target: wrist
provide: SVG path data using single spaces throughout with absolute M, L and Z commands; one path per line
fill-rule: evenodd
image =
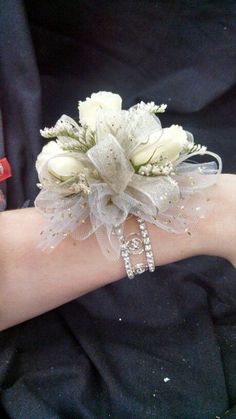
M 199 247 L 199 234 L 196 229 L 189 234 L 185 233 L 180 234 L 172 233 L 163 230 L 159 228 L 152 224 L 148 224 L 148 228 L 149 230 L 153 248 L 155 261 L 156 266 L 160 265 L 159 266 L 178 261 L 189 257 L 196 256 L 200 254 Z
M 202 254 L 221 257 L 226 259 L 236 267 L 236 219 L 235 215 L 236 211 L 236 189 L 235 176 L 225 174 L 220 176 L 217 183 L 204 191 L 204 195 L 207 205 L 207 213 L 205 217 L 199 221 L 197 228 L 197 237 L 199 252 L 199 254 Z
M 153 224 L 146 222 L 146 227 L 148 231 L 152 247 L 154 258 L 155 266 L 159 266 L 175 262 L 182 259 L 194 256 L 201 254 L 201 245 L 202 239 L 200 231 L 197 226 L 190 234 L 185 233 L 179 234 L 171 233 L 159 228 Z M 139 231 L 138 224 L 135 216 L 130 216 L 125 225 L 126 236 L 132 233 L 138 233 Z M 136 258 L 136 262 L 138 262 L 138 258 Z

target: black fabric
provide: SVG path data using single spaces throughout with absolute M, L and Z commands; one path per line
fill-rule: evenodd
M 172 419 L 191 419 L 236 418 L 236 290 L 235 271 L 229 263 L 219 258 L 197 257 L 159 268 L 152 274 L 146 273 L 131 282 L 126 278 L 88 294 L 59 308 L 1 333 L 0 370 L 1 393 L 0 398 L 0 417 L 19 419 L 55 418 Z M 0 11 L 0 55 L 1 106 L 3 133 L 0 145 L 1 158 L 5 155 L 12 166 L 13 176 L 5 186 L 9 209 L 21 207 L 28 199 L 31 206 L 38 191 L 35 185 L 37 180 L 34 162 L 44 142 L 39 135 L 39 128 L 53 125 L 63 112 L 77 119 L 77 101 L 99 90 L 108 90 L 119 93 L 124 99 L 124 109 L 141 100 L 168 104 L 168 112 L 161 117 L 164 127 L 177 122 L 193 133 L 197 143 L 203 143 L 223 157 L 224 172 L 235 172 L 236 52 L 236 6 L 234 1 L 98 1 L 38 1 L 2 0 Z

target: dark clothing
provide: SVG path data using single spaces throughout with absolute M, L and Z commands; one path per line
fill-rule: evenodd
M 2 332 L 0 339 L 0 417 L 19 419 L 81 419 L 150 419 L 214 419 L 218 417 L 236 418 L 236 280 L 234 268 L 224 259 L 209 257 L 196 257 L 156 269 L 153 274 L 145 273 L 132 281 L 126 278 L 97 290 L 57 309 Z M 52 126 L 63 113 L 77 118 L 77 101 L 99 90 L 111 91 L 124 97 L 124 110 L 141 100 L 168 104 L 167 112 L 160 117 L 164 127 L 178 123 L 194 134 L 196 143 L 204 144 L 223 157 L 224 172 L 235 172 L 236 82 L 236 7 L 235 1 L 188 1 L 74 0 L 38 1 L 2 0 L 0 7 L 0 66 L 2 130 L 0 141 L 0 158 L 6 156 L 11 164 L 13 176 L 4 187 L 9 208 L 20 208 L 27 200 L 32 205 L 37 193 L 37 175 L 34 164 L 37 155 L 46 141 L 39 136 L 39 129 L 45 126 Z

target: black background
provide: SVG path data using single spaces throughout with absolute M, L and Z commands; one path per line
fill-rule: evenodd
M 170 419 L 212 419 L 218 417 L 236 418 L 236 290 L 235 269 L 223 259 L 210 257 L 197 257 L 159 268 L 152 274 L 146 273 L 132 281 L 126 278 L 95 291 L 57 309 L 1 333 L 0 370 L 1 395 L 0 400 L 1 417 L 21 419 L 51 418 L 116 419 Z M 126 108 L 141 100 L 168 104 L 167 113 L 161 117 L 164 127 L 176 122 L 193 133 L 196 142 L 204 144 L 223 157 L 223 172 L 235 172 L 236 78 L 236 1 L 168 1 L 82 0 L 30 1 L 0 0 L 0 66 L 2 129 L 0 140 L 0 158 L 6 156 L 12 166 L 13 176 L 3 187 L 7 197 L 8 209 L 32 205 L 37 194 L 35 160 L 45 141 L 39 135 L 39 128 L 53 125 L 63 112 L 78 119 L 77 102 L 99 90 L 113 91 L 123 96 L 123 107 Z

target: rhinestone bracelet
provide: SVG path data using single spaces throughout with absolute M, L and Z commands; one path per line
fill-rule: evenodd
M 153 251 L 150 238 L 149 235 L 145 222 L 140 218 L 137 219 L 140 231 L 143 241 L 146 257 L 148 268 L 150 272 L 154 272 L 155 268 L 155 265 Z
M 120 246 L 121 257 L 123 258 L 125 268 L 128 278 L 133 279 L 136 274 L 140 274 L 148 270 L 152 273 L 155 269 L 155 265 L 151 243 L 151 241 L 144 220 L 138 217 L 139 233 L 130 233 L 125 239 L 122 226 L 119 226 L 114 229 L 114 232 L 119 240 Z M 131 260 L 131 255 L 139 255 L 143 254 L 144 252 L 146 261 L 140 261 L 133 266 Z

